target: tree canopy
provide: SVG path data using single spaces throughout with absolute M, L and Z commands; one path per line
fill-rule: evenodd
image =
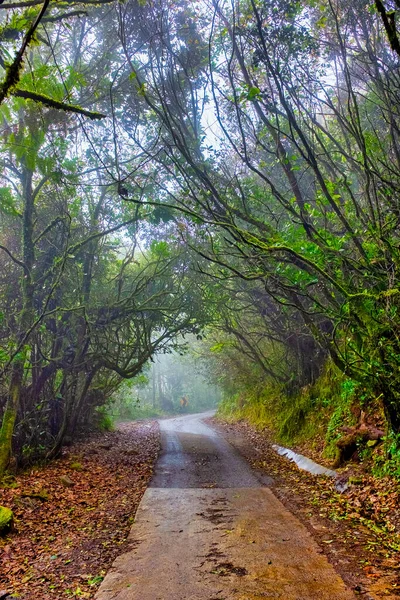
M 125 379 L 136 376 L 156 352 L 167 352 L 181 344 L 182 334 L 208 332 L 213 344 L 243 374 L 278 384 L 289 397 L 317 380 L 329 361 L 345 376 L 366 389 L 365 402 L 381 398 L 390 431 L 400 435 L 399 347 L 399 169 L 400 163 L 398 7 L 387 2 L 345 2 L 238 0 L 173 1 L 169 0 L 29 1 L 0 3 L 0 103 L 2 171 L 0 185 L 0 305 L 0 403 L 2 414 L 0 470 L 5 469 L 11 453 L 19 460 L 41 454 L 52 456 Z

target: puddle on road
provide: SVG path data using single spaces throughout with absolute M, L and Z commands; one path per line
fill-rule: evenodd
M 336 472 L 333 470 L 322 466 L 308 458 L 291 450 L 274 444 L 272 447 L 279 454 L 283 456 L 296 463 L 299 468 L 308 472 L 315 475 L 326 475 L 332 477 L 336 477 Z

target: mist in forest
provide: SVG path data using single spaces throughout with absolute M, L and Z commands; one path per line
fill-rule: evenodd
M 175 352 L 168 354 L 157 354 L 142 374 L 132 380 L 125 383 L 114 395 L 110 411 L 113 418 L 123 420 L 153 416 L 194 413 L 215 409 L 221 399 L 221 391 L 218 386 L 208 381 L 203 363 L 190 354 L 182 355 Z

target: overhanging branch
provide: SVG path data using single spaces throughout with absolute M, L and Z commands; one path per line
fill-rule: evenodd
M 58 1 L 51 2 L 54 5 L 76 5 L 83 4 L 99 6 L 106 4 L 110 4 L 116 1 L 114 0 L 62 0 L 62 2 Z M 42 0 L 26 0 L 21 2 L 9 3 L 11 2 L 4 3 L 0 3 L 0 9 L 13 9 L 26 8 L 42 4 Z
M 31 100 L 42 104 L 50 108 L 54 108 L 56 109 L 83 115 L 93 120 L 105 119 L 107 115 L 101 113 L 90 111 L 75 105 L 62 102 L 53 99 L 43 94 L 21 89 L 15 89 L 12 93 L 13 96 Z
M 0 105 L 11 90 L 17 85 L 20 78 L 20 73 L 23 62 L 24 53 L 32 41 L 37 28 L 39 25 L 48 7 L 50 0 L 44 0 L 43 5 L 35 20 L 28 29 L 22 44 L 11 65 L 7 67 L 5 80 L 3 82 L 0 87 Z M 0 5 L 3 9 L 4 6 Z

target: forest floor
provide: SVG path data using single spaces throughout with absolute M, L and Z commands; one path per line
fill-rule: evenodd
M 0 490 L 0 505 L 13 509 L 15 520 L 13 531 L 0 539 L 0 598 L 16 597 L 22 600 L 44 600 L 68 598 L 93 598 L 106 572 L 115 558 L 125 550 L 127 537 L 138 505 L 152 475 L 154 463 L 159 453 L 159 436 L 157 422 L 144 421 L 120 424 L 113 432 L 92 435 L 84 441 L 78 442 L 63 451 L 62 457 L 45 466 L 32 469 L 9 479 L 8 486 Z
M 344 484 L 352 475 L 356 484 L 350 484 L 344 493 L 336 490 L 334 479 L 327 477 L 316 477 L 298 469 L 294 463 L 276 453 L 272 447 L 273 439 L 268 431 L 257 431 L 245 422 L 228 423 L 214 417 L 208 421 L 216 429 L 247 459 L 255 470 L 274 479 L 271 489 L 282 502 L 308 529 L 347 584 L 356 594 L 366 599 L 387 598 L 400 598 L 400 483 L 390 478 L 378 479 L 359 471 L 355 465 L 342 471 L 339 478 Z

